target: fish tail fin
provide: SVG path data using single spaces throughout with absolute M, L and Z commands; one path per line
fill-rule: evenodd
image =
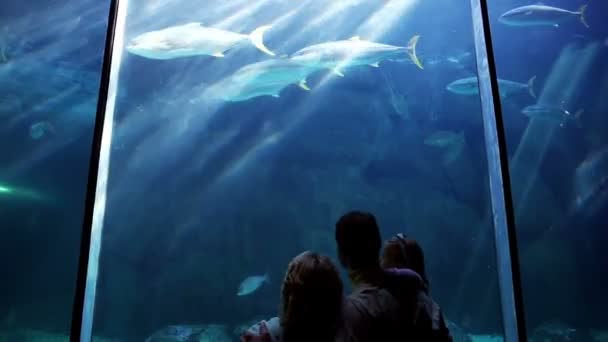
M 264 44 L 264 33 L 273 26 L 269 25 L 265 25 L 257 28 L 249 34 L 249 39 L 250 39 L 253 45 L 261 51 L 271 56 L 275 56 L 275 53 L 268 49 Z
M 527 84 L 528 91 L 530 95 L 534 98 L 538 98 L 534 89 L 536 78 L 536 74 L 529 79 L 529 80 Z
M 581 115 L 584 113 L 584 109 L 582 108 L 578 110 L 574 115 L 575 124 L 576 124 L 578 128 L 582 128 L 581 119 L 580 121 Z
M 298 87 L 306 91 L 310 91 L 311 90 L 307 83 L 307 81 L 305 78 L 298 83 Z
M 424 69 L 422 64 L 416 54 L 416 48 L 420 35 L 415 35 L 410 39 L 406 48 L 406 50 L 410 58 L 414 63 L 415 65 L 421 69 Z
M 589 28 L 590 27 L 587 22 L 585 14 L 588 6 L 588 4 L 583 4 L 579 9 L 580 20 L 583 25 L 587 28 Z

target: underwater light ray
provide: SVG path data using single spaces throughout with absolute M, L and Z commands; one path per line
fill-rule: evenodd
M 183 146 L 194 147 L 194 142 L 201 131 L 205 130 L 208 122 L 212 119 L 223 104 L 221 101 L 207 102 L 203 111 L 195 110 L 180 112 L 178 118 L 168 121 L 167 125 L 160 127 L 154 132 L 145 136 L 133 150 L 134 152 L 128 162 L 125 172 L 121 173 L 118 189 L 126 189 L 120 183 L 130 183 L 132 175 L 137 175 L 138 181 L 144 184 L 150 183 L 182 160 L 184 157 Z M 162 109 L 165 113 L 174 114 L 176 108 L 172 106 L 166 106 Z M 184 98 L 190 98 L 193 92 L 184 94 Z
M 515 212 L 521 214 L 529 201 L 530 192 L 538 179 L 540 166 L 559 127 L 554 123 L 545 121 L 537 118 L 531 118 L 512 159 L 511 166 L 517 185 L 515 193 L 518 205 Z M 558 103 L 565 108 L 571 108 L 573 101 L 580 92 L 584 76 L 588 73 L 592 63 L 597 55 L 598 49 L 598 43 L 593 43 L 582 49 L 577 49 L 575 43 L 565 47 L 559 57 L 554 63 L 553 67 L 540 93 L 537 104 L 551 106 Z
M 78 36 L 74 36 L 73 32 L 78 32 L 85 28 L 105 25 L 105 18 L 95 14 L 107 7 L 102 2 L 88 2 L 78 6 L 56 6 L 50 9 L 33 12 L 8 22 L 5 26 L 4 38 L 5 44 L 19 46 L 21 51 L 13 51 L 17 58 L 34 53 L 38 53 L 38 57 L 42 60 L 52 60 L 59 55 L 65 55 L 74 51 L 71 47 L 78 45 L 82 46 L 82 39 Z M 58 36 L 71 38 L 57 40 Z M 43 50 L 47 54 L 39 54 Z
M 11 31 L 8 38 L 3 38 L 3 49 L 6 60 L 0 69 L 0 72 L 6 73 L 17 72 L 25 72 L 34 65 L 43 71 L 42 74 L 53 74 L 52 70 L 53 64 L 72 57 L 81 54 L 83 49 L 88 49 L 91 43 L 83 36 L 78 36 L 72 39 L 65 39 L 59 40 L 50 38 L 57 36 L 64 36 L 69 35 L 76 31 L 91 30 L 95 27 L 103 27 L 104 23 L 99 21 L 89 22 L 84 23 L 79 21 L 72 23 L 69 22 L 65 24 L 55 25 L 59 27 L 46 27 L 44 31 L 27 29 L 21 30 L 22 24 L 7 24 Z M 92 56 L 101 59 L 101 54 Z M 36 68 L 32 68 L 32 72 Z M 40 16 L 38 13 L 36 17 Z M 21 37 L 28 37 L 24 39 Z
M 349 18 L 348 13 L 340 13 L 346 11 L 349 7 L 353 7 L 361 3 L 361 1 L 355 0 L 344 0 L 342 1 L 331 1 L 329 5 L 324 7 L 321 13 L 316 13 L 312 18 L 302 29 L 300 34 L 305 34 L 312 30 L 316 29 L 323 26 L 324 27 L 329 21 L 334 22 L 340 20 L 348 20 Z M 332 32 L 336 32 L 332 30 Z
M 397 22 L 406 20 L 406 15 L 418 2 L 418 0 L 390 0 L 383 6 L 376 11 L 357 29 L 357 33 L 365 39 L 375 41 L 381 38 L 390 30 L 395 26 Z M 403 45 L 408 40 L 404 39 L 404 43 L 399 45 Z
M 518 205 L 515 209 L 516 221 L 519 221 L 519 216 L 525 212 L 524 208 L 529 207 L 530 194 L 538 178 L 541 163 L 557 129 L 556 125 L 539 119 L 531 119 L 527 126 L 509 165 L 513 187 L 514 202 Z M 577 51 L 574 45 L 570 45 L 562 49 L 559 57 L 555 60 L 547 80 L 539 94 L 538 104 L 552 105 L 562 99 L 567 100 L 564 104 L 569 106 L 576 92 L 580 91 L 579 86 L 583 76 L 590 66 L 591 60 L 595 55 L 594 49 Z M 494 230 L 491 218 L 492 212 L 489 208 L 484 221 L 489 223 L 480 225 L 481 229 L 475 234 L 476 242 L 469 259 L 465 263 L 466 267 L 462 277 L 463 281 L 457 289 L 453 305 L 463 305 L 462 296 L 470 279 L 474 278 L 475 269 L 480 255 L 487 244 L 489 237 L 485 232 Z M 563 86 L 569 84 L 568 88 Z
M 282 129 L 270 129 L 270 127 L 264 127 L 252 137 L 243 137 L 240 133 L 245 129 L 239 126 L 235 133 L 223 140 L 222 144 L 217 144 L 213 154 L 204 159 L 201 159 L 184 177 L 188 179 L 191 177 L 187 174 L 205 174 L 204 178 L 197 182 L 197 189 L 189 203 L 204 203 L 208 197 L 216 193 L 224 193 L 231 184 L 230 180 L 242 180 L 251 165 L 266 153 L 272 153 L 270 149 L 279 142 L 283 134 Z M 191 218 L 190 222 L 196 222 L 196 217 L 201 212 L 197 205 L 193 205 L 185 210 Z M 237 142 L 237 152 L 227 156 L 223 151 L 227 149 L 235 150 L 235 146 L 230 146 Z
M 249 164 L 255 161 L 259 156 L 262 151 L 277 144 L 281 139 L 284 134 L 280 131 L 275 131 L 267 135 L 263 135 L 252 142 L 246 149 L 240 158 L 232 161 L 216 179 L 214 183 L 216 184 L 229 178 L 239 176 L 239 172 L 245 172 Z
M 6 124 L 2 131 L 7 132 L 14 131 L 16 127 L 26 121 L 38 120 L 36 121 L 52 120 L 52 118 L 41 116 L 42 113 L 52 112 L 60 112 L 63 107 L 67 104 L 73 104 L 74 97 L 73 95 L 77 94 L 80 89 L 80 85 L 75 85 L 59 93 L 48 99 L 44 100 L 25 111 L 21 111 L 11 119 Z
M 150 18 L 150 16 L 154 16 L 167 17 L 167 13 L 188 13 L 188 16 L 208 19 L 222 17 L 239 10 L 248 5 L 251 1 L 245 0 L 217 1 L 211 5 L 201 6 L 200 3 L 194 2 L 187 0 L 157 0 L 158 5 L 155 5 L 153 1 L 144 0 L 142 3 L 153 6 L 145 6 L 142 18 Z M 168 17 L 176 17 L 171 15 Z
M 250 5 L 250 2 L 246 0 L 217 2 L 212 6 L 201 6 L 198 2 L 186 1 L 156 0 L 158 1 L 143 1 L 140 5 L 134 7 L 137 11 L 130 15 L 129 24 L 129 32 L 143 32 L 149 30 L 153 30 L 189 22 L 199 22 L 205 25 L 209 25 L 220 18 L 224 18 Z M 174 15 L 167 15 L 169 13 Z
M 196 22 L 201 23 L 206 26 L 236 30 L 230 25 L 234 25 L 237 20 L 248 21 L 256 8 L 263 6 L 268 0 L 252 3 L 246 0 L 240 0 L 236 1 L 230 1 L 218 2 L 214 5 L 201 6 L 199 3 L 190 1 L 156 1 L 146 2 L 134 7 L 138 10 L 130 14 L 129 23 L 129 32 L 136 32 L 143 33 L 144 31 L 155 30 L 171 26 L 184 24 L 190 22 Z
M 213 183 L 218 183 L 227 177 L 239 174 L 239 171 L 245 169 L 265 147 L 269 147 L 278 142 L 284 137 L 284 134 L 276 132 L 265 137 L 261 137 L 247 148 L 247 152 L 235 160 L 231 162 L 229 166 L 221 173 Z M 189 129 L 192 122 L 187 118 L 182 120 L 181 127 L 175 123 L 171 124 L 172 129 L 165 129 L 170 131 L 175 135 L 180 136 L 179 140 L 181 145 L 188 146 L 188 139 L 184 139 L 181 135 L 186 134 Z M 148 150 L 147 146 L 154 140 L 156 145 L 166 146 L 166 150 L 172 150 L 173 139 L 167 136 L 163 137 L 157 133 L 154 138 L 149 138 L 147 142 L 140 144 L 140 150 Z M 300 112 L 299 118 L 292 121 L 285 129 L 292 130 L 312 114 L 311 108 L 307 106 L 306 110 Z M 239 13 L 241 14 L 254 12 L 261 7 L 251 7 Z M 137 157 L 140 161 L 141 165 L 145 165 L 145 161 L 150 159 L 150 157 L 143 155 Z M 205 158 L 200 158 L 198 163 L 205 166 Z M 233 23 L 235 17 L 226 19 Z M 222 25 L 227 25 L 225 21 Z M 208 121 L 210 117 L 203 121 Z
M 273 30 L 279 31 L 287 27 L 293 17 L 299 14 L 300 9 L 308 5 L 308 1 L 304 1 L 296 8 L 292 10 L 287 12 L 276 18 L 269 24 L 272 25 Z M 283 42 L 282 46 L 286 45 Z M 300 34 L 302 33 L 298 33 L 296 34 Z
M 221 184 L 226 178 L 235 177 L 244 174 L 248 166 L 252 164 L 266 149 L 280 145 L 283 139 L 287 136 L 302 123 L 309 118 L 318 112 L 314 109 L 318 107 L 320 101 L 317 99 L 309 98 L 304 100 L 295 108 L 290 112 L 291 119 L 281 127 L 270 130 L 267 130 L 266 134 L 262 134 L 246 148 L 246 152 L 242 154 L 240 158 L 232 161 L 229 166 L 225 168 L 223 172 L 216 177 L 210 186 Z
M 62 139 L 56 139 L 42 145 L 33 151 L 29 155 L 25 155 L 14 163 L 6 168 L 5 175 L 9 178 L 17 177 L 18 175 L 23 174 L 32 169 L 37 165 L 45 162 L 47 158 L 60 152 L 79 138 L 84 135 L 84 131 L 81 135 L 71 135 Z
M 303 3 L 301 8 L 309 10 L 305 14 L 297 13 L 301 16 L 296 16 L 297 20 L 293 27 L 289 27 L 284 31 L 289 32 L 289 38 L 283 40 L 280 49 L 294 52 L 308 45 L 335 40 L 347 39 L 354 35 L 352 27 L 358 27 L 367 17 L 363 15 L 356 15 L 359 10 L 357 4 L 365 4 L 365 2 L 345 2 L 344 4 L 340 1 L 328 1 L 328 6 L 313 6 L 319 2 L 313 1 L 308 1 Z M 326 14 L 328 8 L 333 12 L 333 17 Z M 316 39 L 312 43 L 309 38 L 312 33 Z M 302 21 L 307 24 L 301 25 Z M 314 31 L 315 28 L 319 28 L 319 30 Z M 315 25 L 310 25 L 313 21 Z
M 240 22 L 243 27 L 247 19 L 255 18 L 257 13 L 259 12 L 273 0 L 264 0 L 260 1 L 256 1 L 255 3 L 248 6 L 244 6 L 240 9 L 229 16 L 221 19 L 221 20 L 216 22 L 211 26 L 218 28 L 235 31 L 238 32 L 242 30 L 242 26 L 238 29 L 234 29 L 237 22 Z

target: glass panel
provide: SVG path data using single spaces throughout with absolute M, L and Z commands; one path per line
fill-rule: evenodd
M 106 204 L 98 203 L 97 214 L 105 212 L 93 330 L 95 334 L 131 340 L 194 335 L 212 341 L 238 340 L 238 333 L 253 322 L 277 315 L 282 279 L 288 262 L 298 253 L 309 248 L 337 259 L 333 228 L 338 217 L 350 209 L 370 210 L 378 216 L 384 239 L 403 231 L 419 240 L 424 247 L 434 298 L 442 305 L 455 335 L 491 335 L 501 340 L 501 322 L 484 140 L 475 67 L 470 7 L 447 0 L 432 2 L 397 0 L 382 2 L 344 1 L 229 1 L 186 1 L 163 2 L 133 1 L 121 3 L 127 13 L 125 38 L 114 49 L 122 49 L 116 109 L 105 126 L 113 127 Z M 236 292 L 246 277 L 268 275 L 247 294 Z
M 107 19 L 107 1 L 1 1 L 0 6 L 0 223 L 0 267 L 2 275 L 0 283 L 0 341 L 64 341 L 69 333 L 77 267 L 90 153 Z
M 510 159 L 517 229 L 519 237 L 520 255 L 528 335 L 534 340 L 602 341 L 608 335 L 608 316 L 602 313 L 608 303 L 608 278 L 604 275 L 607 266 L 604 248 L 606 243 L 608 159 L 608 126 L 606 93 L 608 89 L 608 41 L 608 26 L 602 16 L 608 9 L 606 3 L 561 1 L 552 2 L 550 6 L 528 6 L 519 0 L 490 3 L 495 51 L 503 101 L 505 124 Z

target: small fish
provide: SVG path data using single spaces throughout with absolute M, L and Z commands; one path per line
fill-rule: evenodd
M 540 118 L 560 123 L 562 127 L 564 123 L 569 120 L 575 120 L 576 124 L 580 127 L 580 118 L 584 110 L 582 109 L 578 110 L 575 114 L 572 114 L 568 111 L 560 107 L 556 106 L 550 106 L 540 105 L 536 104 L 525 107 L 522 111 L 523 114 L 531 118 Z
M 424 145 L 431 146 L 441 149 L 442 155 L 442 161 L 444 165 L 450 164 L 459 158 L 463 151 L 465 146 L 465 137 L 463 131 L 458 132 L 448 131 L 437 131 L 424 139 Z
M 288 59 L 272 59 L 255 63 L 242 67 L 231 75 L 206 89 L 206 96 L 212 98 L 219 98 L 225 101 L 236 102 L 242 101 L 261 96 L 268 96 L 279 97 L 282 90 L 293 83 L 303 90 L 307 91 L 311 90 L 307 83 L 308 76 L 320 69 L 298 64 L 293 62 Z
M 265 283 L 269 283 L 269 278 L 267 274 L 262 275 L 250 276 L 243 280 L 239 286 L 237 293 L 237 296 L 245 296 L 250 294 L 256 291 Z
M 38 140 L 50 133 L 55 133 L 55 128 L 49 122 L 45 121 L 41 121 L 33 124 L 30 126 L 29 133 L 30 138 L 35 139 L 33 140 Z
M 536 98 L 536 94 L 534 90 L 534 84 L 537 76 L 533 76 L 527 83 L 522 83 L 500 79 L 498 81 L 501 98 L 505 98 L 514 93 L 525 90 L 534 98 Z M 456 80 L 446 86 L 446 89 L 451 92 L 460 95 L 464 95 L 471 96 L 479 94 L 478 77 L 470 77 Z
M 413 63 L 421 69 L 424 67 L 416 55 L 416 46 L 420 36 L 417 35 L 411 38 L 407 46 L 403 47 L 379 43 L 363 40 L 357 36 L 352 37 L 347 40 L 328 42 L 309 46 L 298 51 L 291 56 L 291 60 L 300 64 L 332 70 L 334 74 L 344 77 L 343 69 L 354 66 L 367 65 L 374 67 L 379 67 L 379 63 L 386 60 L 396 60 L 403 59 L 404 54 L 407 54 Z
M 458 70 L 463 70 L 468 69 L 475 70 L 473 66 L 474 62 L 474 56 L 472 52 L 466 51 L 455 53 L 447 56 L 443 55 L 436 56 L 430 57 L 425 61 L 425 65 L 438 68 L 446 68 Z
M 159 30 L 147 32 L 137 36 L 130 41 L 126 48 L 127 52 L 147 58 L 164 60 L 176 58 L 203 55 L 207 55 L 217 57 L 223 57 L 226 51 L 246 42 L 252 43 L 256 48 L 269 55 L 273 56 L 276 55 L 264 45 L 264 33 L 272 27 L 268 25 L 258 27 L 248 35 L 214 28 L 206 27 L 199 23 L 189 23 L 187 24 L 170 27 Z
M 455 145 L 463 143 L 465 139 L 463 130 L 459 132 L 447 131 L 437 131 L 429 136 L 424 140 L 424 144 L 428 146 L 441 147 L 441 148 Z
M 390 94 L 390 102 L 393 108 L 400 118 L 407 120 L 410 118 L 409 106 L 405 94 L 397 94 L 394 90 L 392 84 L 391 86 L 392 81 L 387 77 L 385 73 L 382 72 L 382 75 L 385 81 Z
M 553 26 L 557 27 L 561 22 L 569 20 L 573 18 L 578 18 L 585 27 L 590 28 L 585 17 L 585 12 L 587 8 L 587 4 L 580 7 L 578 11 L 570 11 L 565 9 L 539 4 L 536 5 L 531 5 L 515 8 L 506 12 L 499 17 L 499 21 L 507 25 L 524 27 L 533 26 Z

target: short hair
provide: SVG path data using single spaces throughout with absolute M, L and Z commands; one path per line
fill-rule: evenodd
M 379 256 L 381 245 L 381 239 L 378 225 L 373 214 L 367 212 L 357 211 L 351 211 L 340 218 L 337 222 L 335 228 L 335 237 L 340 261 L 346 268 L 353 269 L 364 269 L 379 266 Z
M 417 241 L 402 234 L 398 234 L 390 239 L 385 244 L 381 259 L 381 264 L 383 268 L 408 268 L 419 274 L 422 279 L 424 288 L 428 291 L 430 284 L 426 275 L 423 249 Z

